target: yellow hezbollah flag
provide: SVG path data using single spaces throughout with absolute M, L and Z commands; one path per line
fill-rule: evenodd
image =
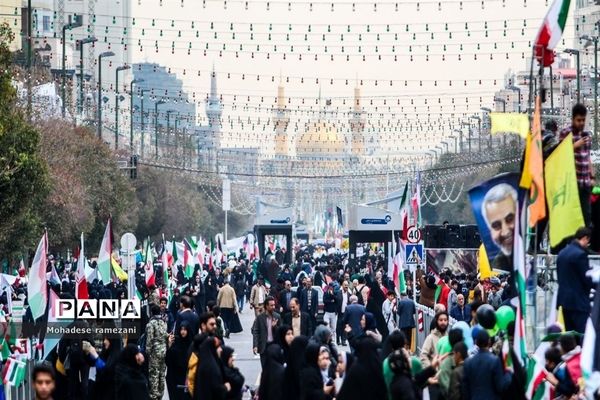
M 527 143 L 530 147 L 526 163 L 532 182 L 530 189 L 529 222 L 529 227 L 534 227 L 538 222 L 546 217 L 546 209 L 543 170 L 542 140 L 541 129 L 541 106 L 540 97 L 536 96 L 536 101 L 531 134 L 531 138 Z
M 528 117 L 526 114 L 516 113 L 500 113 L 494 112 L 490 113 L 491 123 L 491 134 L 506 133 L 518 133 L 521 137 L 526 138 L 529 132 L 530 126 Z
M 545 165 L 546 198 L 548 203 L 549 213 L 549 229 L 550 243 L 553 247 L 557 245 L 566 238 L 574 234 L 578 228 L 584 226 L 584 220 L 582 214 L 579 198 L 575 167 L 573 143 L 572 140 L 572 134 L 569 134 L 557 147 L 547 159 Z
M 115 274 L 120 281 L 125 281 L 129 278 L 127 274 L 121 267 L 113 257 L 111 255 L 111 264 Z

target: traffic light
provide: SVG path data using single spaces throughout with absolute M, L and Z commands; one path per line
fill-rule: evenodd
M 138 155 L 132 155 L 130 158 L 130 178 L 132 179 L 136 179 L 137 177 Z

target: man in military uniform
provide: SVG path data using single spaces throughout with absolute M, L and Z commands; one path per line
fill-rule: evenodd
M 165 367 L 166 369 L 165 359 L 167 348 L 167 324 L 163 319 L 161 315 L 161 311 L 159 306 L 155 304 L 151 304 L 150 309 L 151 313 L 151 317 L 146 329 L 146 352 L 149 362 L 149 374 L 150 396 L 150 400 L 160 400 L 163 398 L 165 377 Z

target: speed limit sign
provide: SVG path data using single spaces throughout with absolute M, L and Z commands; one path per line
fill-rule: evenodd
M 421 240 L 421 232 L 415 225 L 411 226 L 407 229 L 407 234 L 406 236 L 409 243 L 419 243 Z

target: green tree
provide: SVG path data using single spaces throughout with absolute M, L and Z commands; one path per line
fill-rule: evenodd
M 11 68 L 12 58 L 8 45 L 15 37 L 7 23 L 0 25 L 0 251 L 1 255 L 6 256 L 21 252 L 27 247 L 32 247 L 43 231 L 43 226 L 40 218 L 41 205 L 48 191 L 48 178 L 46 166 L 40 154 L 39 142 L 40 138 L 39 132 L 29 124 L 17 104 L 16 92 L 12 84 L 13 73 Z

